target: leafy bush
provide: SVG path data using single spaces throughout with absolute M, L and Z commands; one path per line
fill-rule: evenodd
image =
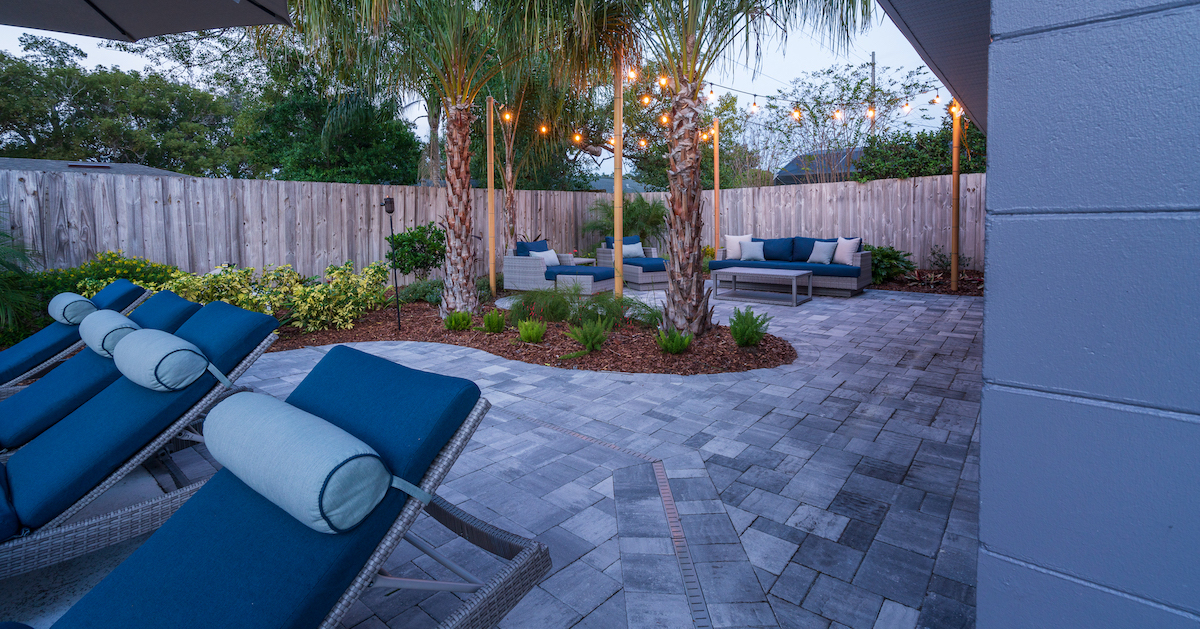
M 493 334 L 503 332 L 505 327 L 505 315 L 497 309 L 493 309 L 490 313 L 485 314 L 483 318 L 483 329 L 486 333 Z
M 513 317 L 517 322 L 531 319 L 535 319 L 548 322 L 566 321 L 571 316 L 572 307 L 568 297 L 569 293 L 552 289 L 527 291 L 521 294 L 512 306 L 511 311 Z
M 581 295 L 579 287 L 572 287 L 562 292 L 572 308 L 567 321 L 574 325 L 580 325 L 589 321 L 602 321 L 609 329 L 625 325 L 634 324 L 650 328 L 660 327 L 663 315 L 660 309 L 630 297 L 616 297 L 612 292 L 603 292 L 588 296 Z
M 519 336 L 523 342 L 532 343 L 540 343 L 543 339 L 546 329 L 546 324 L 540 321 L 531 319 L 521 321 L 517 324 Z
M 660 330 L 656 338 L 656 342 L 660 349 L 670 354 L 679 354 L 687 350 L 693 339 L 693 335 L 689 333 L 681 335 L 677 329 L 672 328 L 669 332 Z
M 952 165 L 952 129 L 949 115 L 943 119 L 941 129 L 914 133 L 903 131 L 870 136 L 861 155 L 855 162 L 856 171 L 853 176 L 856 181 L 863 182 L 878 179 L 941 175 L 950 174 Z M 962 137 L 962 146 L 960 156 L 960 172 L 965 173 L 986 172 L 986 138 L 976 125 L 966 124 Z
M 419 280 L 425 280 L 433 269 L 442 268 L 446 253 L 446 233 L 434 223 L 430 223 L 414 227 L 397 234 L 387 237 L 390 247 L 387 257 L 391 264 L 391 268 L 396 269 L 403 274 L 415 274 Z
M 931 247 L 929 259 L 930 264 L 933 269 L 946 273 L 951 272 L 951 259 L 950 255 L 937 245 Z M 958 254 L 958 267 L 960 271 L 966 269 L 971 263 L 973 258 Z
M 412 303 L 418 301 L 424 301 L 434 305 L 440 305 L 444 288 L 444 284 L 442 280 L 424 280 L 414 282 L 406 286 L 400 288 L 398 295 L 401 303 Z
M 452 312 L 445 318 L 444 323 L 445 329 L 455 331 L 461 331 L 470 329 L 472 322 L 472 318 L 470 312 Z
M 661 200 L 649 201 L 639 194 L 635 196 L 627 196 L 623 204 L 623 233 L 627 236 L 638 235 L 644 244 L 661 236 L 666 230 L 666 206 Z M 595 218 L 585 223 L 582 229 L 583 233 L 596 233 L 602 236 L 612 236 L 614 232 L 614 208 L 611 200 L 601 200 L 590 208 Z
M 878 285 L 915 269 L 915 265 L 908 258 L 912 255 L 908 252 L 902 251 L 889 246 L 882 246 L 878 247 L 864 244 L 863 249 L 871 253 L 872 271 L 872 283 Z
M 356 321 L 369 311 L 377 309 L 387 302 L 386 296 L 388 269 L 383 262 L 372 263 L 359 274 L 353 273 L 353 264 L 348 261 L 340 266 L 331 266 L 326 269 L 326 282 L 311 284 L 304 283 L 291 286 L 291 299 L 285 302 L 291 315 L 284 320 L 289 324 L 308 332 L 333 328 L 340 329 L 351 329 Z
M 602 320 L 592 320 L 578 326 L 574 326 L 567 332 L 567 336 L 578 342 L 583 346 L 583 350 L 566 355 L 561 358 L 576 358 L 601 348 L 607 339 L 610 329 Z
M 489 301 L 492 297 L 489 276 L 485 275 L 477 278 L 476 282 L 477 294 L 480 301 Z M 503 288 L 503 273 L 497 273 L 496 278 L 498 292 Z
M 754 346 L 759 344 L 768 330 L 768 322 L 774 318 L 765 314 L 756 316 L 749 306 L 743 311 L 735 307 L 734 313 L 729 322 L 730 331 L 737 345 L 741 347 Z

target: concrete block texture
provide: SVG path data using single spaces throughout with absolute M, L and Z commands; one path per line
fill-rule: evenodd
M 1200 502 L 1196 498 L 1195 483 L 1200 474 L 1200 424 L 1194 417 L 985 384 L 982 428 L 980 540 L 990 551 L 1173 607 L 1200 617 L 1200 580 L 1197 576 L 1195 553 L 1200 544 Z M 980 560 L 980 581 L 987 570 Z M 1011 627 L 1004 623 L 982 627 Z
M 1200 212 L 1181 213 L 1064 215 L 1054 216 L 990 216 L 988 220 L 987 297 L 985 305 L 984 377 L 986 381 L 1200 414 L 1200 387 L 1196 383 L 1196 357 L 1200 355 L 1200 303 L 1196 271 L 1200 261 Z
M 1118 19 L 1146 12 L 1154 12 L 1166 7 L 1177 6 L 1182 3 L 1159 0 L 1092 0 L 1086 3 L 1073 0 L 991 0 L 992 18 L 991 31 L 994 38 L 1005 38 L 1034 31 L 1055 29 L 1104 20 Z
M 1110 629 L 1195 629 L 1200 626 L 1200 618 L 1111 590 L 1097 588 L 1077 580 L 1006 561 L 986 553 L 981 553 L 977 626 L 981 628 L 1028 629 L 1065 628 Z
M 1195 63 L 1186 61 L 1200 49 L 1200 6 L 1194 5 L 992 42 L 989 52 L 988 214 L 1041 212 L 1176 211 L 1200 208 L 1200 163 L 1191 156 L 1198 137 L 1195 122 L 1181 119 L 1181 113 L 1200 108 L 1200 89 Z M 994 6 L 994 20 L 1002 23 L 1004 12 Z M 1058 20 L 1039 3 L 1049 20 Z M 988 233 L 989 256 L 995 247 Z

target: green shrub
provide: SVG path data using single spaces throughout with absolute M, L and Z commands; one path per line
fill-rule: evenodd
M 512 315 L 516 321 L 535 319 L 548 322 L 556 322 L 568 320 L 572 312 L 572 306 L 568 299 L 569 293 L 550 289 L 544 289 L 524 292 L 518 298 L 511 308 Z
M 540 321 L 531 319 L 521 321 L 517 324 L 519 336 L 523 342 L 532 343 L 540 343 L 543 339 L 546 329 L 546 324 Z
M 765 314 L 756 316 L 749 306 L 743 311 L 735 307 L 734 313 L 729 322 L 730 331 L 737 345 L 741 347 L 758 345 L 767 333 L 769 321 L 774 318 Z
M 631 323 L 650 328 L 657 328 L 661 325 L 662 313 L 660 309 L 630 297 L 617 297 L 611 292 L 603 292 L 588 296 L 581 295 L 577 286 L 565 294 L 572 309 L 568 321 L 574 325 L 580 325 L 589 321 L 602 321 L 609 329 Z
M 566 355 L 561 358 L 573 358 L 585 355 L 601 348 L 607 339 L 610 328 L 601 320 L 592 320 L 577 326 L 572 326 L 567 336 L 578 342 L 583 346 L 583 350 Z
M 369 311 L 376 310 L 386 303 L 388 269 L 383 262 L 369 264 L 360 274 L 353 273 L 353 264 L 348 261 L 340 266 L 331 266 L 326 269 L 326 282 L 312 284 L 302 283 L 290 286 L 291 298 L 285 304 L 291 315 L 284 320 L 289 324 L 306 332 L 328 329 L 351 329 L 356 321 Z
M 444 288 L 443 280 L 423 280 L 414 282 L 406 286 L 400 288 L 398 295 L 401 303 L 413 303 L 417 301 L 424 301 L 434 305 L 440 305 Z
M 463 331 L 471 328 L 472 320 L 472 315 L 468 312 L 452 312 L 445 318 L 444 323 L 445 329 L 455 331 Z
M 627 195 L 623 203 L 623 232 L 625 236 L 638 235 L 645 247 L 647 242 L 661 236 L 666 231 L 666 207 L 662 200 L 648 201 L 641 194 L 633 196 Z M 612 236 L 614 232 L 614 210 L 611 198 L 596 202 L 590 209 L 595 218 L 586 222 L 582 229 L 584 233 L 595 233 L 605 237 Z
M 871 253 L 872 273 L 872 282 L 877 285 L 881 284 L 895 277 L 902 276 L 906 273 L 915 269 L 915 265 L 907 258 L 911 257 L 911 253 L 899 250 L 889 246 L 876 247 L 864 244 L 863 249 Z
M 934 269 L 948 274 L 951 270 L 951 259 L 950 255 L 937 245 L 931 247 L 929 259 L 930 266 Z M 958 254 L 958 267 L 961 272 L 970 265 L 973 258 Z
M 489 276 L 485 275 L 477 278 L 476 282 L 477 294 L 480 301 L 489 301 L 492 297 Z M 497 293 L 503 288 L 503 273 L 497 273 L 496 277 Z
M 660 349 L 670 354 L 679 354 L 687 350 L 693 339 L 693 335 L 689 333 L 681 335 L 678 330 L 672 328 L 669 332 L 660 330 L 656 338 L 656 342 Z
M 387 257 L 391 264 L 391 268 L 396 269 L 403 274 L 415 274 L 418 280 L 425 280 L 433 269 L 442 268 L 446 253 L 446 233 L 434 223 L 430 222 L 387 237 L 390 248 Z
M 493 309 L 490 313 L 485 314 L 483 318 L 483 329 L 486 333 L 493 334 L 503 332 L 505 328 L 505 315 L 497 309 Z

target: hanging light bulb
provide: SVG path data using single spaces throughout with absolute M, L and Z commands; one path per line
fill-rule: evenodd
M 749 111 L 750 111 L 751 114 L 756 114 L 758 111 L 758 106 L 756 100 L 756 94 L 755 96 L 755 100 L 753 101 Z
M 628 78 L 631 80 L 636 80 L 637 76 L 637 73 L 635 69 L 630 69 L 628 72 Z
M 539 130 L 543 134 L 547 134 L 548 132 L 548 128 L 546 125 L 542 125 Z
M 511 112 L 506 110 L 502 115 L 503 119 L 507 122 L 512 120 L 512 116 Z
M 708 94 L 708 98 L 709 102 L 715 102 L 716 98 L 715 92 L 711 89 L 710 89 Z
M 938 91 L 937 93 L 936 91 L 933 101 L 934 104 L 939 104 L 940 102 L 940 91 Z
M 801 117 L 801 110 L 797 107 L 792 110 L 791 115 L 793 119 L 799 121 Z
M 649 105 L 651 101 L 651 97 L 648 95 L 644 95 L 641 100 L 642 100 L 642 104 L 647 106 Z
M 911 105 L 907 102 L 903 105 L 903 110 L 904 114 L 908 114 L 911 110 Z
M 638 140 L 639 147 L 644 148 L 648 145 L 646 139 L 642 138 Z
M 660 76 L 658 80 L 659 85 L 663 87 L 666 87 L 668 83 L 668 79 L 664 76 Z
M 840 120 L 842 117 L 842 113 L 840 109 L 835 111 L 833 115 L 834 118 Z
M 669 117 L 665 114 L 660 117 L 660 121 L 663 125 L 667 125 L 670 121 Z
M 869 118 L 874 118 L 875 114 L 875 110 L 872 108 L 868 108 L 866 115 Z
M 573 137 L 574 142 L 578 143 L 582 142 L 582 135 L 578 133 L 575 133 Z
M 701 137 L 701 141 L 707 141 L 708 137 L 708 134 L 706 133 L 702 133 L 700 137 Z

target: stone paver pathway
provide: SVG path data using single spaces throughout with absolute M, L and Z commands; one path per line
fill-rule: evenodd
M 751 627 L 893 629 L 974 627 L 978 497 L 978 420 L 981 383 L 982 299 L 870 291 L 851 299 L 819 297 L 799 307 L 754 306 L 775 316 L 770 331 L 793 342 L 800 358 L 792 365 L 744 373 L 681 377 L 563 370 L 505 360 L 474 349 L 410 342 L 357 344 L 358 348 L 416 368 L 473 379 L 494 406 L 439 493 L 469 512 L 507 530 L 548 543 L 554 562 L 553 572 L 501 623 L 501 627 Z M 432 627 L 457 604 L 452 594 L 370 592 L 343 621 L 353 627 Z M 241 382 L 284 398 L 324 354 L 324 347 L 264 355 Z M 453 558 L 485 576 L 499 565 L 424 517 L 413 530 Z M 454 578 L 405 543 L 386 566 L 397 576 Z M 733 305 L 716 301 L 717 319 L 726 320 Z

